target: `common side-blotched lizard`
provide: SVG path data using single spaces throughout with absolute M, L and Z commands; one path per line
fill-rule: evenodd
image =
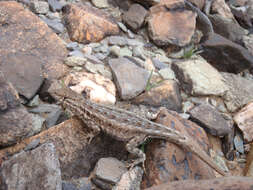
M 178 131 L 138 116 L 135 114 L 122 109 L 94 103 L 84 98 L 79 94 L 73 91 L 69 88 L 65 86 L 62 86 L 58 89 L 49 88 L 49 93 L 57 100 L 59 101 L 64 109 L 66 109 L 83 121 L 87 126 L 93 130 L 98 133 L 102 131 L 107 134 L 118 140 L 126 142 L 126 149 L 131 153 L 139 157 L 134 161 L 133 166 L 145 161 L 145 155 L 140 149 L 136 148 L 141 144 L 148 138 L 153 138 L 164 139 L 170 142 L 174 143 L 191 152 L 195 154 L 206 163 L 215 170 L 222 175 L 227 175 L 227 173 L 217 166 L 214 162 L 200 146 L 194 141 L 190 138 L 182 134 Z

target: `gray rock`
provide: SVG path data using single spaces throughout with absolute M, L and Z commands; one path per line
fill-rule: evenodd
M 174 71 L 167 65 L 167 68 L 162 69 L 158 71 L 159 73 L 163 78 L 163 79 L 167 79 L 176 80 L 177 81 Z
M 0 189 L 10 190 L 14 189 L 23 190 L 31 189 L 36 190 L 62 190 L 62 186 L 60 165 L 57 154 L 54 147 L 53 143 L 47 143 L 31 151 L 27 152 L 22 152 L 13 156 L 8 160 L 3 163 L 1 169 L 2 183 Z
M 145 88 L 149 77 L 149 73 L 147 71 L 140 67 L 136 66 L 133 62 L 129 61 L 129 59 L 125 58 L 120 58 L 116 59 L 111 59 L 109 60 L 109 64 L 112 70 L 113 76 L 114 79 L 116 83 L 117 89 L 121 98 L 124 99 L 130 99 L 136 96 L 142 92 Z
M 194 95 L 213 95 L 220 96 L 224 94 L 228 89 L 228 88 L 225 83 L 225 81 L 221 74 L 213 67 L 209 64 L 203 59 L 192 59 L 190 60 L 186 60 L 181 62 L 175 63 L 172 64 L 172 69 L 176 75 L 176 77 L 180 82 L 182 88 L 188 93 Z
M 108 43 L 109 45 L 113 45 L 124 46 L 128 44 L 128 42 L 126 38 L 121 36 L 110 36 L 108 39 Z
M 122 187 L 124 187 L 124 190 L 140 190 L 140 186 L 142 179 L 143 173 L 143 169 L 142 169 L 139 167 L 134 167 L 133 169 L 129 171 L 124 173 L 121 178 L 119 182 L 114 186 L 112 190 L 122 190 Z
M 122 48 L 120 48 L 120 52 L 119 57 L 122 57 L 127 56 L 132 57 L 132 51 L 126 46 Z
M 202 126 L 211 134 L 215 136 L 223 136 L 227 135 L 232 132 L 232 130 L 231 126 L 228 125 L 228 123 L 217 110 L 213 107 L 207 104 L 201 104 L 201 105 L 194 107 L 190 112 L 191 118 Z
M 47 2 L 43 1 L 35 1 L 37 0 L 33 1 L 30 3 L 30 7 L 32 10 L 33 11 L 38 14 L 47 14 L 49 10 L 49 6 Z
M 87 63 L 85 66 L 85 69 L 90 72 L 93 73 L 101 74 L 102 75 L 107 78 L 112 79 L 112 74 L 109 68 L 104 66 L 105 65 L 99 64 L 95 64 L 88 62 Z
M 228 73 L 222 73 L 222 76 L 226 79 L 226 83 L 229 88 L 229 89 L 225 95 L 224 97 L 226 106 L 227 108 L 230 112 L 234 112 L 239 109 L 241 108 L 248 103 L 252 101 L 253 97 L 253 80 L 249 80 L 237 75 Z
M 47 0 L 49 5 L 49 7 L 52 12 L 61 11 L 64 5 L 63 3 L 57 0 Z
M 127 170 L 126 166 L 121 162 L 115 158 L 111 158 L 101 158 L 97 163 L 95 169 L 95 176 L 101 180 L 114 184 L 116 184 L 120 179 L 123 173 L 125 173 Z
M 204 46 L 205 50 L 201 55 L 220 71 L 227 72 L 235 73 L 239 73 L 246 69 L 252 68 L 253 64 L 253 55 L 251 55 L 247 49 L 217 34 L 215 34 L 203 43 L 203 48 Z
M 122 31 L 127 32 L 129 30 L 127 28 L 123 23 L 119 22 L 117 23 L 119 27 Z
M 119 57 L 120 55 L 120 47 L 115 45 L 110 48 L 110 52 L 111 54 L 116 56 Z
M 146 9 L 139 4 L 132 4 L 128 11 L 124 13 L 122 19 L 127 26 L 132 30 L 136 32 L 137 32 L 139 28 L 143 25 L 146 15 L 147 17 L 148 11 Z
M 30 102 L 26 105 L 30 107 L 34 107 L 38 106 L 40 102 L 39 95 L 34 96 L 36 97 L 32 97 L 34 98 L 30 101 L 28 101 Z
M 234 144 L 235 148 L 239 153 L 244 154 L 244 145 L 242 136 L 237 134 L 234 138 Z
M 154 65 L 156 68 L 157 69 L 159 70 L 164 69 L 168 67 L 169 67 L 169 65 L 155 58 L 152 58 L 152 61 Z
M 71 51 L 76 50 L 79 46 L 80 45 L 76 42 L 72 42 L 68 43 L 66 47 L 67 47 L 67 49 Z
M 63 24 L 62 24 L 60 20 L 56 19 L 52 19 L 54 20 L 50 19 L 44 18 L 42 20 L 57 34 L 63 33 L 64 29 L 65 29 Z
M 70 181 L 63 181 L 62 186 L 63 189 L 61 190 L 92 190 L 92 186 L 91 182 L 89 178 L 81 177 L 83 178 L 73 179 Z
M 144 46 L 135 46 L 133 49 L 133 56 L 140 58 L 144 60 L 148 57 L 145 56 L 144 50 L 145 51 L 143 47 Z
M 74 56 L 84 58 L 84 54 L 79 50 L 75 50 L 70 52 L 69 52 L 68 56 Z
M 87 59 L 83 57 L 75 56 L 71 56 L 67 57 L 64 61 L 64 65 L 65 64 L 72 67 L 77 66 L 82 66 L 86 64 L 87 63 Z

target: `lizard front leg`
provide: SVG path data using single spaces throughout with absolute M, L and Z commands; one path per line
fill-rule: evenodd
M 126 148 L 128 152 L 136 156 L 137 157 L 136 161 L 135 159 L 129 166 L 131 170 L 132 168 L 140 163 L 144 164 L 144 162 L 146 159 L 145 153 L 141 151 L 138 147 L 140 145 L 145 141 L 146 137 L 146 135 L 141 135 L 139 136 L 134 137 L 126 144 Z

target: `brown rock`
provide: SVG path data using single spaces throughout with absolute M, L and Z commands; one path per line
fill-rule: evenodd
M 179 111 L 180 111 L 182 107 L 181 103 L 182 104 L 181 96 L 179 92 L 179 88 L 177 84 L 174 80 L 165 80 L 159 85 L 155 87 L 135 98 L 134 102 L 138 104 L 150 105 L 152 106 L 161 107 L 161 106 L 165 107 L 170 110 Z
M 115 157 L 119 159 L 125 158 L 127 153 L 122 142 L 116 141 L 103 134 L 94 137 L 90 130 L 85 127 L 83 123 L 76 119 L 72 119 L 67 121 L 40 133 L 40 134 L 34 136 L 26 139 L 14 146 L 4 149 L 0 150 L 0 159 L 16 153 L 20 151 L 26 147 L 30 143 L 35 139 L 39 139 L 41 144 L 48 142 L 52 142 L 54 144 L 57 154 L 58 154 L 61 167 L 62 177 L 65 180 L 67 180 L 74 176 L 77 177 L 90 175 L 88 173 L 92 170 L 99 158 L 108 157 Z M 93 138 L 90 144 L 87 142 Z
M 215 13 L 216 13 L 226 19 L 232 19 L 236 20 L 235 19 L 229 7 L 226 3 L 225 0 L 214 0 L 212 4 L 212 12 Z
M 248 142 L 252 142 L 253 138 L 253 127 L 252 129 L 253 121 L 253 102 L 251 102 L 243 108 L 234 116 L 234 120 L 239 128 L 240 128 L 243 133 L 244 137 L 244 139 Z
M 152 14 L 152 10 L 150 16 L 148 19 L 148 28 L 150 37 L 154 42 L 155 44 L 159 46 L 163 46 L 173 44 L 179 46 L 183 46 L 187 44 L 191 41 L 191 38 L 194 33 L 196 22 L 196 13 L 186 10 L 182 12 L 183 11 L 169 11 L 169 12 L 165 10 L 163 11 L 154 11 Z
M 201 160 L 194 155 L 189 152 L 186 153 L 182 148 L 172 143 L 160 140 L 152 140 L 151 144 L 147 145 L 146 155 L 147 159 L 145 163 L 146 170 L 142 187 L 145 188 L 155 185 L 161 184 L 165 182 L 177 180 L 194 179 L 207 179 L 214 178 L 214 174 L 211 168 L 207 165 Z M 200 127 L 188 120 L 183 119 L 174 112 L 170 112 L 162 111 L 158 116 L 158 123 L 162 124 L 177 130 L 184 134 L 188 136 L 199 145 L 199 147 L 207 151 L 208 149 L 208 140 L 205 131 Z
M 6 81 L 3 75 L 4 74 L 0 72 L 0 146 L 5 146 L 13 144 L 20 140 L 20 139 L 25 137 L 31 131 L 32 131 L 33 124 L 32 119 L 32 115 L 28 113 L 24 107 L 20 105 L 19 100 L 18 94 L 17 92 L 11 84 Z
M 119 33 L 119 29 L 116 23 L 103 12 L 100 10 L 92 7 L 81 5 L 83 6 L 79 6 L 72 4 L 68 4 L 70 5 L 66 5 L 63 9 L 64 16 L 63 18 L 65 22 L 69 35 L 72 41 L 76 41 L 82 43 L 96 42 L 101 40 L 105 37 L 111 35 L 115 35 Z
M 241 46 L 217 34 L 214 34 L 211 38 L 204 42 L 203 46 L 205 47 L 206 51 L 204 51 L 201 55 L 210 63 L 220 71 L 236 73 L 238 73 L 253 66 L 253 57 L 249 52 L 248 50 Z
M 1 15 L 0 22 L 0 56 L 1 54 L 0 68 L 8 79 L 22 95 L 29 99 L 34 96 L 34 95 L 41 85 L 44 77 L 51 79 L 60 77 L 67 71 L 67 67 L 62 64 L 63 59 L 68 54 L 63 43 L 53 31 L 47 27 L 47 25 L 31 12 L 18 3 L 13 1 L 0 1 L 0 8 Z
M 162 184 L 163 185 L 156 186 L 146 189 L 147 190 L 198 190 L 226 190 L 248 190 L 252 189 L 253 183 L 253 178 L 251 177 L 222 177 L 224 178 L 219 178 L 207 180 L 187 180 L 171 182 Z

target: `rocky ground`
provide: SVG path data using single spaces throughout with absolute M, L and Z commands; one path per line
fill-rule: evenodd
M 213 0 L 209 11 L 205 11 L 212 24 L 215 33 L 205 40 L 206 30 L 196 13 L 186 8 L 183 0 L 59 0 L 40 1 L 36 0 L 0 1 L 0 190 L 78 190 L 101 189 L 128 190 L 147 189 L 151 190 L 180 189 L 239 189 L 244 190 L 252 189 L 253 183 L 253 128 L 253 54 L 253 0 Z M 229 172 L 232 176 L 223 178 L 196 156 L 176 145 L 162 140 L 150 140 L 139 147 L 146 153 L 145 170 L 139 165 L 129 171 L 125 162 L 133 159 L 126 150 L 123 142 L 118 141 L 105 134 L 94 135 L 85 125 L 75 117 L 70 118 L 67 111 L 62 109 L 48 93 L 49 86 L 56 80 L 61 81 L 86 98 L 98 103 L 116 106 L 133 112 L 143 117 L 161 107 L 168 108 L 154 121 L 178 130 L 182 134 L 188 135 L 202 147 L 222 169 Z M 208 0 L 190 0 L 201 10 L 205 10 Z

